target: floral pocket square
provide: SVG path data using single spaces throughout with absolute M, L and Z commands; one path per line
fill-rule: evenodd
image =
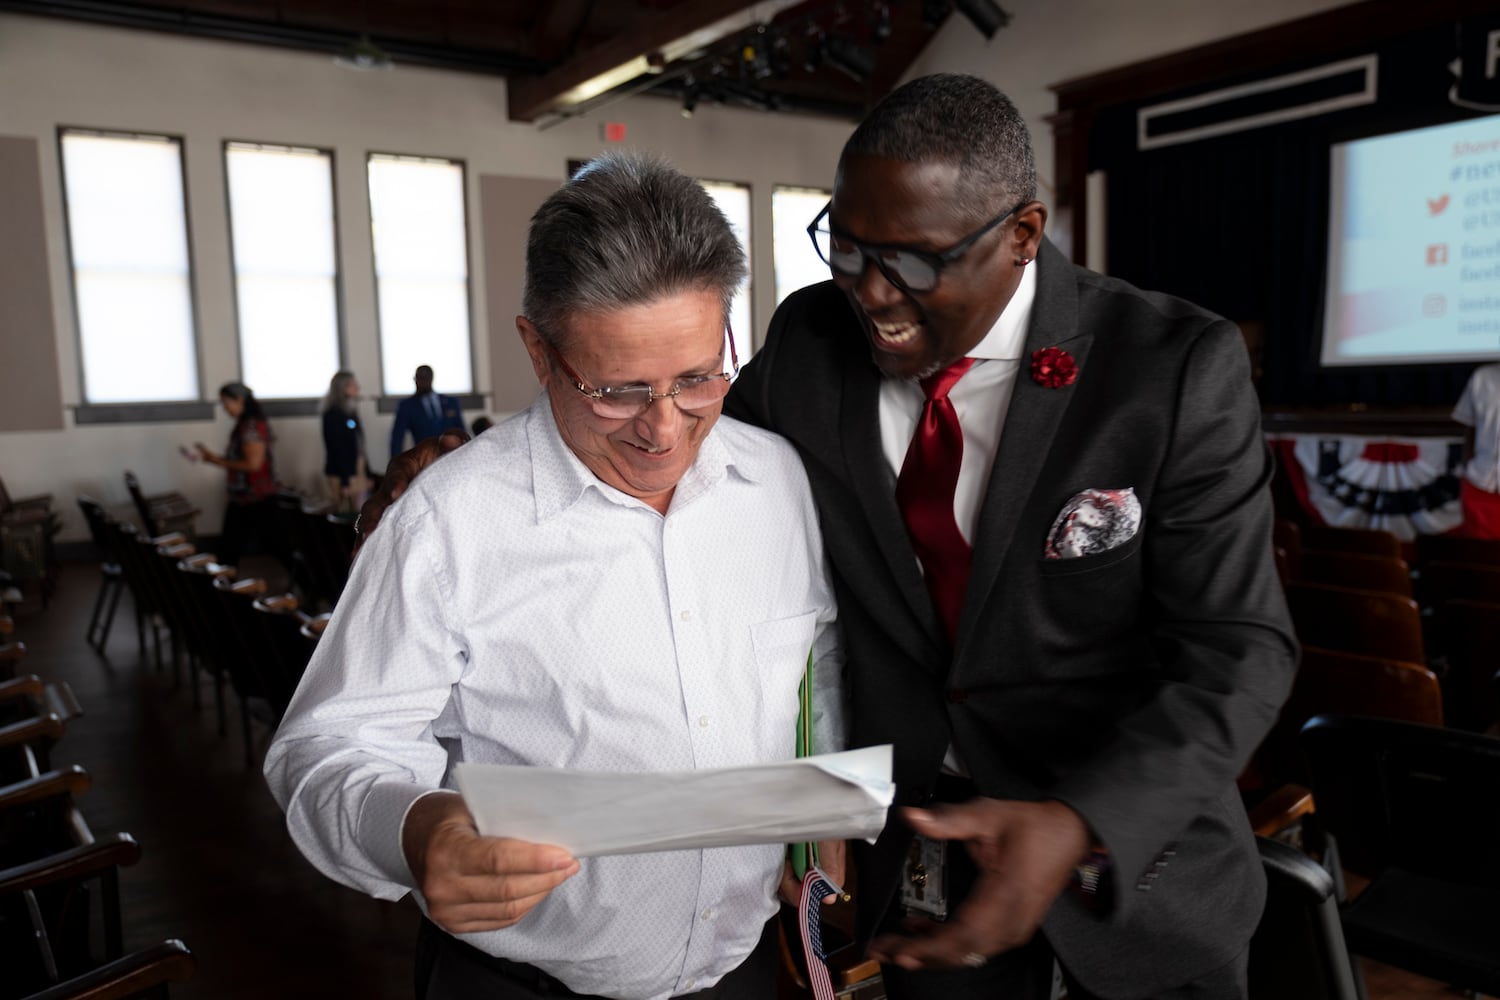
M 1043 557 L 1049 560 L 1071 559 L 1102 553 L 1123 545 L 1137 533 L 1141 520 L 1141 507 L 1132 487 L 1118 489 L 1089 489 L 1074 495 L 1062 508 L 1049 530 Z

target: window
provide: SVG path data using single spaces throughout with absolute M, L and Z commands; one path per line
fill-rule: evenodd
M 805 286 L 826 280 L 830 277 L 829 267 L 818 255 L 805 229 L 831 199 L 831 192 L 821 189 L 785 186 L 773 187 L 772 199 L 774 264 L 776 287 L 776 299 L 778 306 L 793 292 Z
M 200 399 L 185 207 L 181 141 L 170 137 L 62 129 L 59 134 L 84 399 L 88 403 L 183 401 Z
M 410 395 L 414 369 L 423 364 L 433 367 L 436 390 L 449 393 L 471 393 L 472 375 L 464 168 L 460 162 L 438 159 L 372 153 L 367 162 L 382 366 L 382 391 L 387 395 Z
M 734 333 L 738 357 L 742 364 L 751 354 L 755 340 L 750 301 L 752 283 L 749 276 L 753 261 L 750 233 L 751 198 L 749 186 L 733 182 L 699 181 L 714 200 L 729 222 L 736 238 L 741 242 L 747 258 L 747 277 L 733 299 L 730 310 L 730 325 Z
M 225 150 L 242 379 L 260 398 L 302 398 L 322 396 L 340 364 L 332 158 L 328 151 L 230 142 Z

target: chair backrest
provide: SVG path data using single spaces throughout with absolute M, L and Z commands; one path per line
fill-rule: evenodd
M 124 480 L 128 491 L 142 521 L 142 526 L 147 533 L 153 535 L 157 533 L 152 512 L 148 503 L 141 489 L 138 478 L 132 471 L 126 470 L 124 474 Z
M 1304 552 L 1310 549 L 1362 552 L 1366 554 L 1386 556 L 1392 558 L 1401 558 L 1401 540 L 1391 532 L 1375 529 L 1310 525 L 1302 530 L 1302 546 Z
M 1317 583 L 1395 594 L 1403 597 L 1413 597 L 1410 566 L 1402 559 L 1350 551 L 1305 549 L 1302 554 L 1295 578 L 1304 582 Z
M 1320 715 L 1355 715 L 1394 719 L 1436 726 L 1444 725 L 1443 689 L 1436 674 L 1421 664 L 1358 655 L 1304 645 L 1296 681 L 1278 719 L 1255 754 L 1255 765 L 1263 780 L 1275 784 L 1289 783 L 1308 784 L 1310 780 L 1299 743 L 1299 733 L 1308 720 Z
M 1449 562 L 1486 565 L 1500 568 L 1500 540 L 1474 538 L 1452 535 L 1418 535 L 1415 542 L 1416 560 L 1419 567 L 1434 562 Z
M 1490 566 L 1479 564 L 1437 561 L 1424 565 L 1421 574 L 1421 590 L 1425 605 L 1435 607 L 1452 600 L 1471 600 L 1500 604 L 1500 566 Z
M 1500 694 L 1494 683 L 1500 664 L 1500 604 L 1467 600 L 1450 600 L 1435 608 L 1435 617 L 1448 667 L 1443 684 L 1449 726 L 1482 732 L 1500 720 Z
M 1302 746 L 1309 765 L 1319 821 L 1337 840 L 1344 865 L 1354 871 L 1372 878 L 1388 867 L 1459 884 L 1500 890 L 1500 740 L 1466 732 L 1399 721 L 1352 716 L 1318 716 L 1302 730 Z
M 1295 582 L 1284 588 L 1297 635 L 1304 644 L 1333 650 L 1419 663 L 1425 660 L 1421 618 L 1416 603 L 1411 599 L 1395 595 L 1320 584 Z
M 1332 878 L 1319 864 L 1288 845 L 1263 837 L 1256 838 L 1267 880 L 1267 903 L 1249 946 L 1249 995 L 1252 1000 L 1360 1000 L 1354 964 L 1346 950 Z

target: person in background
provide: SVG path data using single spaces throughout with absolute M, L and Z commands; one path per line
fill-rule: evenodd
M 1461 483 L 1463 522 L 1459 532 L 1469 537 L 1484 538 L 1500 538 L 1500 363 L 1478 367 L 1470 377 L 1452 414 L 1454 420 L 1466 426 L 1465 441 L 1466 463 Z
M 494 425 L 494 421 L 486 415 L 480 415 L 473 420 L 471 426 L 471 433 L 475 437 Z
M 337 509 L 357 510 L 368 488 L 368 483 L 363 431 L 358 417 L 357 406 L 360 387 L 354 372 L 343 370 L 334 375 L 323 403 L 322 420 L 322 434 L 325 447 L 325 473 L 329 500 Z
M 462 432 L 465 426 L 460 406 L 454 397 L 436 393 L 433 388 L 433 368 L 422 364 L 414 371 L 415 394 L 403 400 L 398 406 L 390 437 L 390 454 L 393 458 L 405 448 L 405 440 L 409 431 L 414 444 L 438 435 L 451 428 Z
M 217 455 L 201 442 L 195 445 L 203 461 L 223 468 L 227 475 L 228 499 L 216 555 L 221 563 L 237 565 L 252 541 L 263 551 L 277 552 L 274 505 L 278 484 L 275 474 L 272 449 L 273 437 L 266 416 L 252 391 L 240 382 L 229 382 L 220 387 L 219 399 L 226 413 L 234 422 L 225 452 Z
M 737 365 L 727 308 L 745 272 L 744 254 L 724 216 L 697 182 L 654 158 L 619 154 L 598 158 L 549 198 L 533 216 L 527 244 L 524 313 L 515 323 L 543 391 L 529 408 L 491 428 L 404 493 L 377 542 L 365 546 L 266 758 L 265 773 L 299 849 L 327 876 L 386 900 L 418 891 L 425 915 L 418 943 L 418 994 L 427 1000 L 569 998 L 766 1000 L 776 993 L 778 895 L 794 889 L 780 844 L 575 859 L 563 847 L 481 835 L 451 776 L 455 761 L 615 772 L 682 771 L 787 760 L 795 755 L 800 686 L 812 654 L 815 747 L 841 749 L 839 631 L 808 479 L 792 447 L 774 435 L 719 416 Z M 842 843 L 826 845 L 819 861 L 835 882 L 842 880 Z

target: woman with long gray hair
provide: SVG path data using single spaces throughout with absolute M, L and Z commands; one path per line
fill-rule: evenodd
M 325 446 L 325 472 L 329 501 L 341 509 L 357 510 L 368 487 L 367 469 L 363 433 L 357 410 L 360 386 L 353 372 L 342 369 L 334 375 L 324 400 L 322 414 L 322 433 Z

